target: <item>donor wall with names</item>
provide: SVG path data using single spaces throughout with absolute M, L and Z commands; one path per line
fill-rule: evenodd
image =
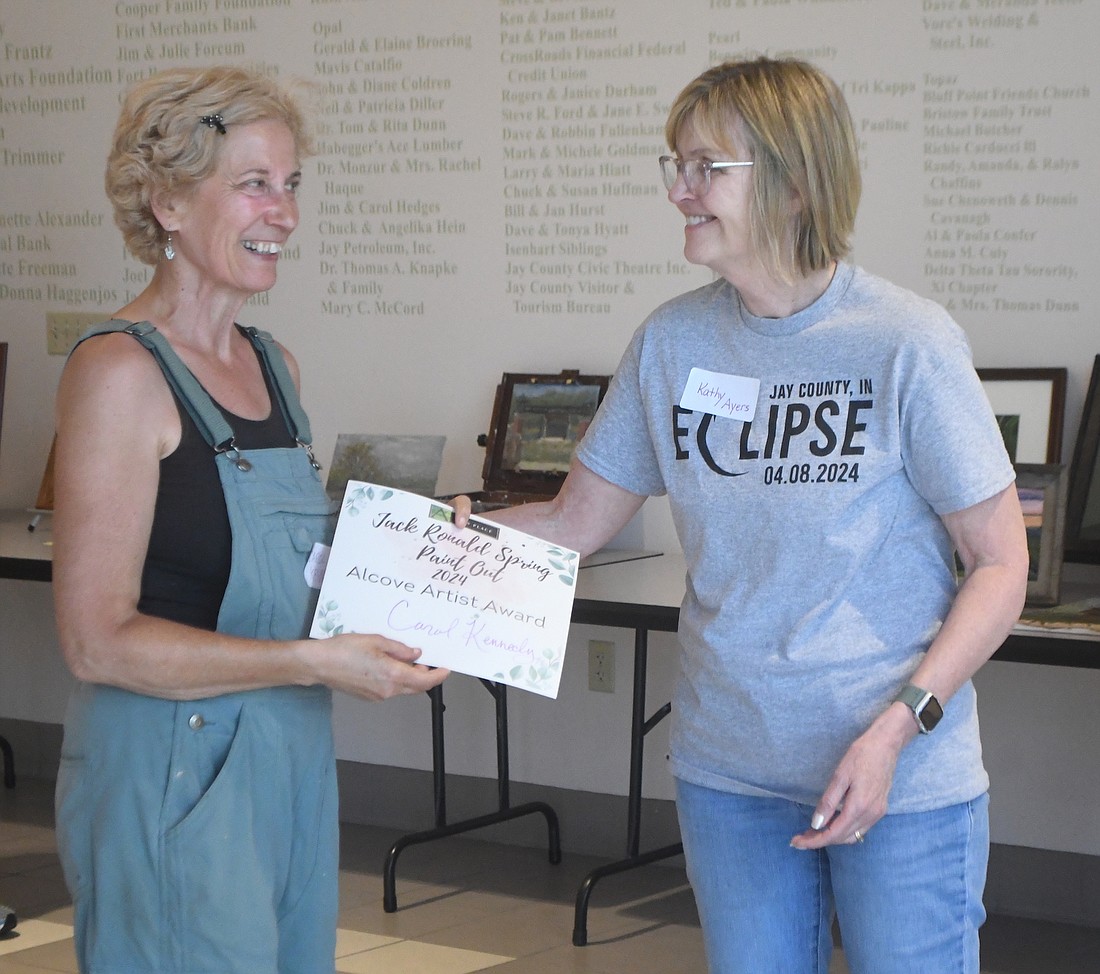
M 861 264 L 946 305 L 968 331 L 980 365 L 1067 365 L 1079 387 L 1086 381 L 1098 284 L 1091 268 L 1099 199 L 1085 178 L 1099 151 L 1098 67 L 1090 46 L 1100 31 L 1100 6 L 1083 0 L 557 0 L 473 0 L 450 4 L 409 0 L 87 0 L 79 5 L 11 0 L 0 11 L 0 329 L 22 371 L 9 378 L 9 393 L 31 420 L 5 432 L 17 450 L 47 442 L 54 377 L 75 333 L 138 294 L 151 271 L 125 254 L 102 188 L 103 163 L 122 94 L 130 84 L 165 66 L 245 63 L 281 79 L 306 81 L 318 152 L 306 161 L 300 225 L 281 259 L 278 287 L 250 303 L 251 320 L 286 340 L 301 362 L 322 457 L 341 429 L 445 433 L 449 443 L 470 444 L 488 414 L 493 385 L 504 370 L 612 370 L 634 327 L 660 302 L 711 277 L 682 259 L 682 218 L 667 201 L 657 167 L 667 109 L 682 86 L 712 62 L 759 53 L 805 57 L 835 76 L 850 101 L 860 139 L 865 189 L 853 256 Z M 476 450 L 456 447 L 443 469 L 459 489 L 476 485 L 482 458 Z M 445 409 L 409 405 L 409 360 Z

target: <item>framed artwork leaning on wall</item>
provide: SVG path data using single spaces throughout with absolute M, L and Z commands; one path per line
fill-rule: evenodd
M 1065 556 L 1068 561 L 1100 564 L 1100 448 L 1100 354 L 1095 359 L 1078 432 L 1070 474 L 1067 513 Z
M 1013 463 L 1059 463 L 1061 459 L 1067 373 L 1066 368 L 978 368 L 977 373 L 995 414 L 1011 459 Z
M 1033 606 L 1052 606 L 1059 602 L 1064 536 L 1068 471 L 1063 464 L 1016 464 L 1016 486 L 1024 516 L 1029 555 L 1029 565 L 1026 604 Z

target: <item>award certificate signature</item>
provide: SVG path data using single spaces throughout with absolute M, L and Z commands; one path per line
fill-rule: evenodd
M 453 509 L 438 501 L 384 486 L 349 480 L 320 591 L 310 635 L 322 639 L 345 632 L 378 633 L 422 650 L 421 662 L 556 698 L 568 636 L 579 554 L 502 525 L 473 517 L 462 531 L 453 526 Z

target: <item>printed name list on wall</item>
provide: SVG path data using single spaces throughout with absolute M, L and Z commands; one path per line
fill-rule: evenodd
M 324 91 L 317 172 L 322 177 L 318 202 L 320 273 L 325 291 L 321 307 L 324 314 L 338 317 L 378 315 L 422 317 L 430 304 L 424 292 L 442 283 L 445 291 L 471 268 L 464 256 L 468 227 L 450 202 L 456 196 L 469 196 L 468 181 L 485 171 L 482 152 L 460 120 L 478 71 L 475 37 L 468 29 L 441 33 L 416 30 L 411 22 L 380 31 L 376 22 L 355 23 L 343 11 L 313 21 L 313 75 Z
M 76 17 L 60 6 L 13 0 L 0 12 L 0 298 L 6 338 L 41 356 L 44 322 L 52 353 L 63 354 L 85 321 L 117 309 L 141 289 L 150 271 L 125 255 L 102 192 L 102 168 L 121 93 L 132 82 L 167 65 L 245 62 L 283 79 L 305 78 L 316 87 L 318 155 L 307 162 L 301 226 L 282 260 L 278 300 L 263 308 L 263 326 L 279 331 L 313 320 L 354 335 L 381 322 L 428 346 L 456 310 L 504 343 L 495 372 L 512 366 L 517 322 L 531 333 L 565 327 L 565 340 L 583 342 L 603 323 L 614 323 L 616 349 L 655 304 L 710 278 L 681 258 L 681 219 L 666 200 L 657 169 L 667 108 L 681 87 L 707 65 L 732 56 L 795 54 L 816 62 L 843 84 L 862 142 L 865 190 L 854 255 L 859 262 L 946 305 L 969 330 L 978 358 L 996 361 L 1008 341 L 1020 348 L 1016 364 L 1038 363 L 1067 334 L 1090 326 L 1084 310 L 1099 303 L 1084 241 L 1098 218 L 1098 197 L 1086 183 L 1086 162 L 1098 156 L 1097 64 L 1085 48 L 1100 32 L 1100 5 L 1079 0 L 530 0 L 477 0 L 446 5 L 419 0 L 86 0 Z
M 303 261 L 314 280 L 315 310 L 328 315 L 420 316 L 452 298 L 461 280 L 481 293 L 488 259 L 503 276 L 501 311 L 514 315 L 610 315 L 645 282 L 671 295 L 691 273 L 673 248 L 652 245 L 654 216 L 664 202 L 653 158 L 664 150 L 663 119 L 677 88 L 706 62 L 757 51 L 798 53 L 819 62 L 842 82 L 856 111 L 868 159 L 867 180 L 889 199 L 896 177 L 920 189 L 917 221 L 924 244 L 910 282 L 959 311 L 1060 312 L 1080 310 L 1081 261 L 1056 247 L 1067 226 L 1082 225 L 1084 119 L 1095 118 L 1088 63 L 1060 63 L 1060 45 L 1098 21 L 1095 9 L 1074 0 L 925 0 L 903 59 L 890 52 L 879 70 L 867 40 L 887 5 L 861 0 L 698 0 L 678 5 L 676 18 L 662 14 L 663 3 L 508 0 L 443 7 L 350 0 L 151 0 L 131 3 L 99 2 L 99 17 L 53 25 L 30 15 L 4 18 L 0 161 L 9 176 L 34 171 L 49 191 L 7 198 L 0 216 L 3 299 L 34 301 L 55 310 L 111 305 L 136 292 L 144 276 L 131 266 L 102 281 L 84 271 L 94 253 L 87 230 L 113 232 L 97 195 L 68 197 L 68 173 L 97 167 L 103 139 L 74 143 L 73 132 L 102 133 L 119 90 L 162 65 L 245 61 L 277 74 L 312 77 L 327 96 L 318 123 L 320 154 L 311 198 L 317 239 L 313 254 L 293 246 L 285 259 Z M 878 141 L 903 145 L 906 173 L 874 169 Z M 482 222 L 486 252 L 470 251 L 471 219 Z M 820 15 L 843 22 L 831 32 L 806 20 Z M 916 5 L 901 2 L 889 20 L 896 27 Z M 860 251 L 869 258 L 886 243 L 860 238 Z
M 1081 311 L 1083 296 L 1078 285 L 1086 260 L 1084 252 L 1064 239 L 1074 226 L 1083 231 L 1084 161 L 1089 158 L 1075 129 L 1088 118 L 1096 120 L 1089 76 L 1082 64 L 1062 65 L 1047 33 L 1057 7 L 1081 7 L 1073 3 L 973 3 L 925 3 L 924 29 L 930 51 L 944 54 L 944 66 L 922 73 L 919 91 L 925 179 L 926 244 L 923 265 L 924 291 L 961 316 L 977 312 L 1059 315 Z M 981 58 L 1011 46 L 1025 56 L 979 77 L 967 69 L 967 56 Z M 904 123 L 894 117 L 885 123 L 896 127 Z M 1036 59 L 1045 48 L 1051 57 Z

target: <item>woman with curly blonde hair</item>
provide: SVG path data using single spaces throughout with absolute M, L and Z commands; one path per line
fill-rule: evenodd
M 59 846 L 75 909 L 75 937 L 80 970 L 97 974 L 214 971 L 224 974 L 316 974 L 334 969 L 337 874 L 337 804 L 331 721 L 332 687 L 369 700 L 428 690 L 447 675 L 416 664 L 418 651 L 379 636 L 347 634 L 322 642 L 306 639 L 314 597 L 305 569 L 312 548 L 328 538 L 331 511 L 310 448 L 311 430 L 298 398 L 298 369 L 292 356 L 267 333 L 237 323 L 247 299 L 274 286 L 280 256 L 299 220 L 298 192 L 309 144 L 303 110 L 281 85 L 248 70 L 215 67 L 164 71 L 137 84 L 124 103 L 110 151 L 106 183 L 128 249 L 154 270 L 145 290 L 79 343 L 66 365 L 58 394 L 54 587 L 60 644 L 78 683 L 67 714 L 57 804 Z

